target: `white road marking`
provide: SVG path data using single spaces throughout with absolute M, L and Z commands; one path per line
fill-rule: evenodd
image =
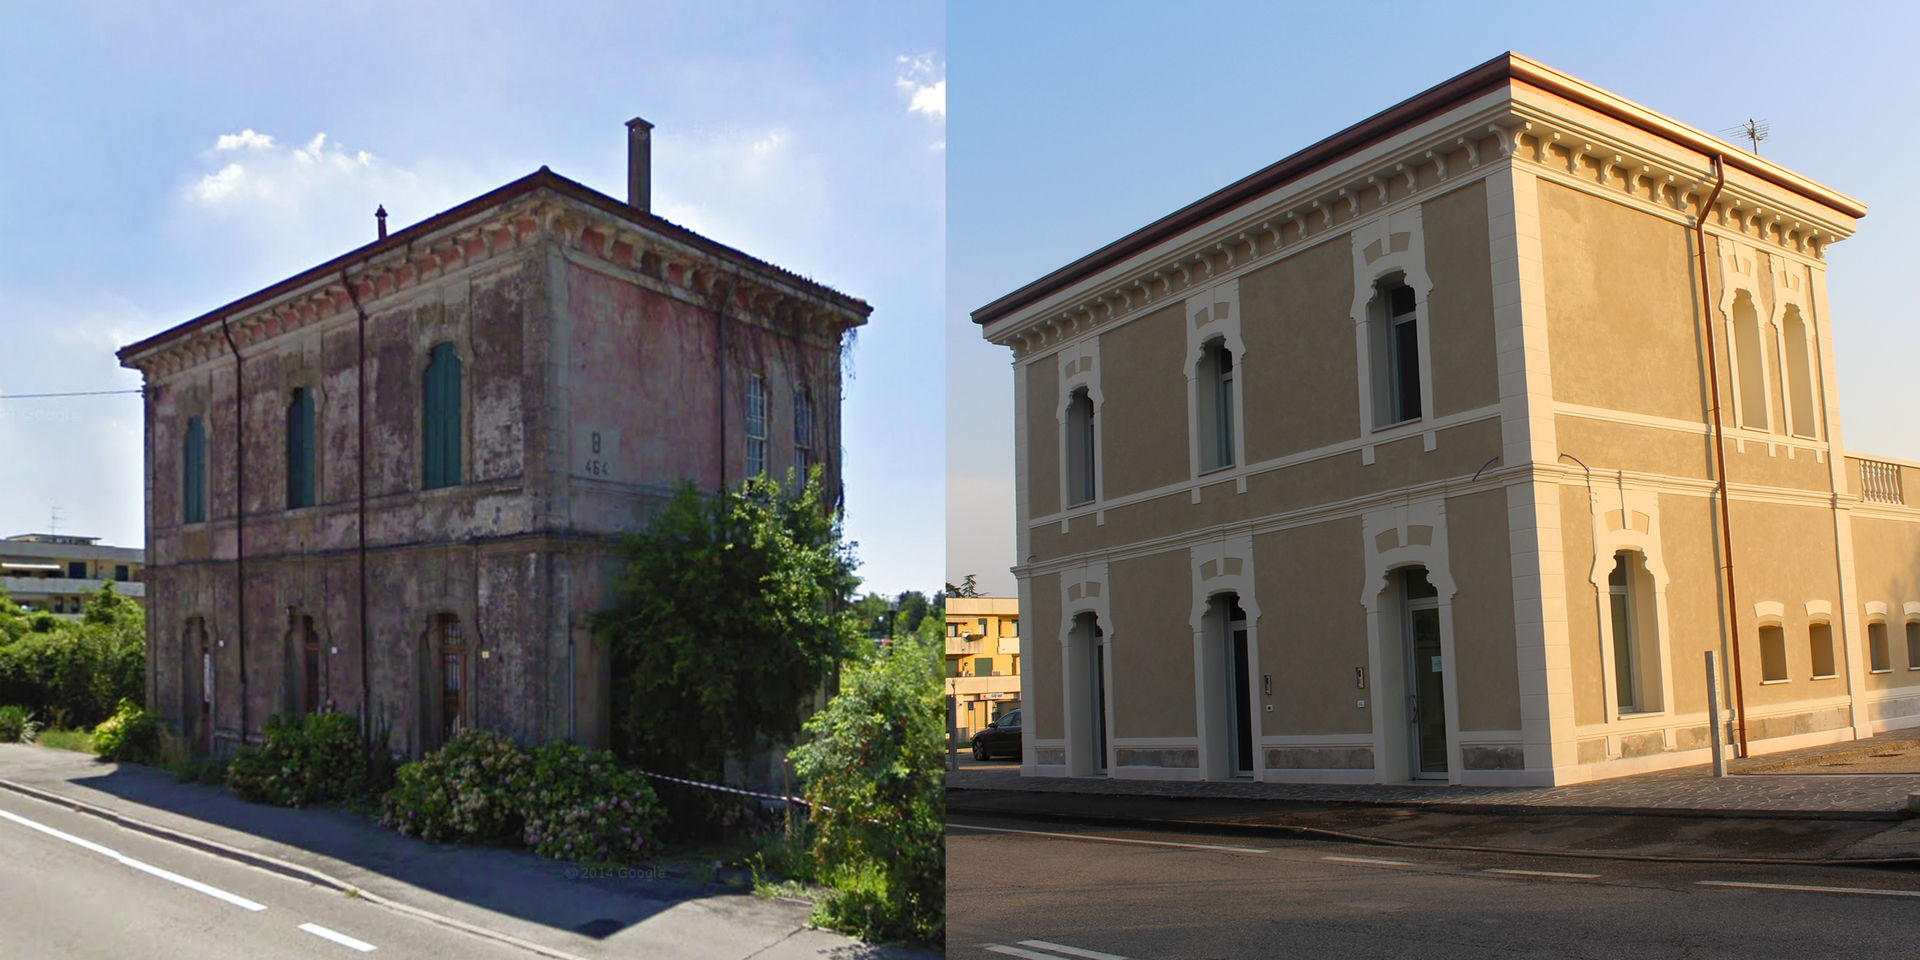
M 110 858 L 127 866 L 251 911 L 263 911 L 267 909 L 265 905 L 132 858 L 106 847 L 0 809 L 0 818 L 4 818 Z
M 995 944 L 988 944 L 984 947 L 990 951 L 1027 960 L 1061 960 L 1062 956 L 1080 957 L 1089 960 L 1129 960 L 1125 957 L 1037 940 L 1025 940 L 1020 942 L 1024 946 L 1053 951 L 1044 953 L 1018 947 Z
M 378 949 L 373 945 L 313 923 L 304 923 L 299 925 L 299 929 L 323 938 L 343 945 L 361 952 L 370 952 Z
M 1320 859 L 1328 861 L 1372 865 L 1403 866 L 1414 866 L 1413 862 L 1378 858 L 1331 856 L 1325 856 Z
M 1723 881 L 1696 881 L 1696 885 L 1790 891 L 1853 894 L 1905 897 L 1920 897 L 1920 890 L 1901 890 L 1803 885 L 1749 882 Z
M 949 828 L 1095 841 L 1143 845 L 1150 845 L 1244 853 L 1263 854 L 1269 852 L 1265 849 L 1203 844 L 1112 837 L 1093 835 L 1000 828 L 947 822 Z
M 1057 953 L 1094 960 L 1127 960 L 1126 957 L 1038 940 L 1022 940 L 1021 945 L 1050 950 Z
M 1482 872 L 1493 874 L 1574 879 L 1599 879 L 1599 875 L 1582 873 L 1522 870 L 1513 869 L 1488 869 Z

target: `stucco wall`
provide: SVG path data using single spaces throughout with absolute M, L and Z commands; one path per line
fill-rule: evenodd
M 1100 372 L 1104 401 L 1098 413 L 1106 418 L 1101 428 L 1101 466 L 1107 471 L 1101 491 L 1106 498 L 1118 497 L 1188 478 L 1189 474 L 1187 379 L 1181 361 L 1186 349 L 1182 305 L 1176 303 L 1108 331 L 1100 337 Z
M 1113 619 L 1109 648 L 1112 661 L 1114 736 L 1126 738 L 1193 737 L 1195 733 L 1194 641 L 1189 615 L 1191 608 L 1191 570 L 1186 550 L 1112 562 L 1109 568 L 1110 600 Z
M 1361 522 L 1355 517 L 1275 531 L 1254 538 L 1254 567 L 1260 611 L 1260 669 L 1274 678 L 1274 696 L 1258 701 L 1274 705 L 1273 713 L 1259 712 L 1261 734 L 1268 736 L 1362 733 L 1370 729 L 1370 712 L 1355 707 L 1354 667 L 1368 664 L 1366 615 L 1359 596 L 1365 576 Z

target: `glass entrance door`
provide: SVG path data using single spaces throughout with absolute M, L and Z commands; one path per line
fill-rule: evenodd
M 1091 682 L 1094 693 L 1092 700 L 1093 715 L 1091 719 L 1096 749 L 1094 764 L 1094 770 L 1104 772 L 1107 768 L 1107 731 L 1105 717 L 1105 646 L 1101 630 L 1095 625 L 1090 659 L 1092 672 Z
M 1252 720 L 1249 698 L 1250 677 L 1248 651 L 1248 632 L 1243 621 L 1232 623 L 1229 628 L 1232 639 L 1230 654 L 1232 662 L 1230 676 L 1231 690 L 1228 700 L 1233 705 L 1234 775 L 1251 775 L 1253 771 L 1253 743 Z
M 1422 568 L 1410 568 L 1404 572 L 1403 608 L 1406 612 L 1403 624 L 1406 655 L 1407 703 L 1411 775 L 1415 778 L 1445 778 L 1448 772 L 1442 655 L 1437 591 Z

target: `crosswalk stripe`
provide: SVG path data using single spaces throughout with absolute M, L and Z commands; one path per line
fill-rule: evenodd
M 997 944 L 988 944 L 984 947 L 989 951 L 1026 960 L 1060 960 L 1064 957 L 1075 957 L 1087 960 L 1129 960 L 1121 956 L 1038 940 L 1023 940 L 1020 947 Z M 1031 950 L 1022 947 L 1032 947 L 1037 949 Z M 1037 952 L 1044 949 L 1051 952 Z
M 1038 940 L 1022 940 L 1021 945 L 1051 950 L 1057 953 L 1094 960 L 1128 960 L 1121 956 Z

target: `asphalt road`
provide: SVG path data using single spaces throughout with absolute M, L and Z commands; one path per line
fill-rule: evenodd
M 5 791 L 0 791 L 0 957 L 123 960 L 134 957 L 187 956 L 209 960 L 276 958 L 345 958 L 373 954 L 398 957 L 525 958 L 533 954 L 422 920 L 318 886 L 220 858 Z
M 1275 839 L 1071 826 L 955 815 L 948 830 L 948 957 L 982 960 L 1171 960 L 1175 958 L 1474 958 L 1501 957 L 1637 958 L 1860 958 L 1920 956 L 1920 872 L 1847 868 L 1674 864 L 1467 853 Z

